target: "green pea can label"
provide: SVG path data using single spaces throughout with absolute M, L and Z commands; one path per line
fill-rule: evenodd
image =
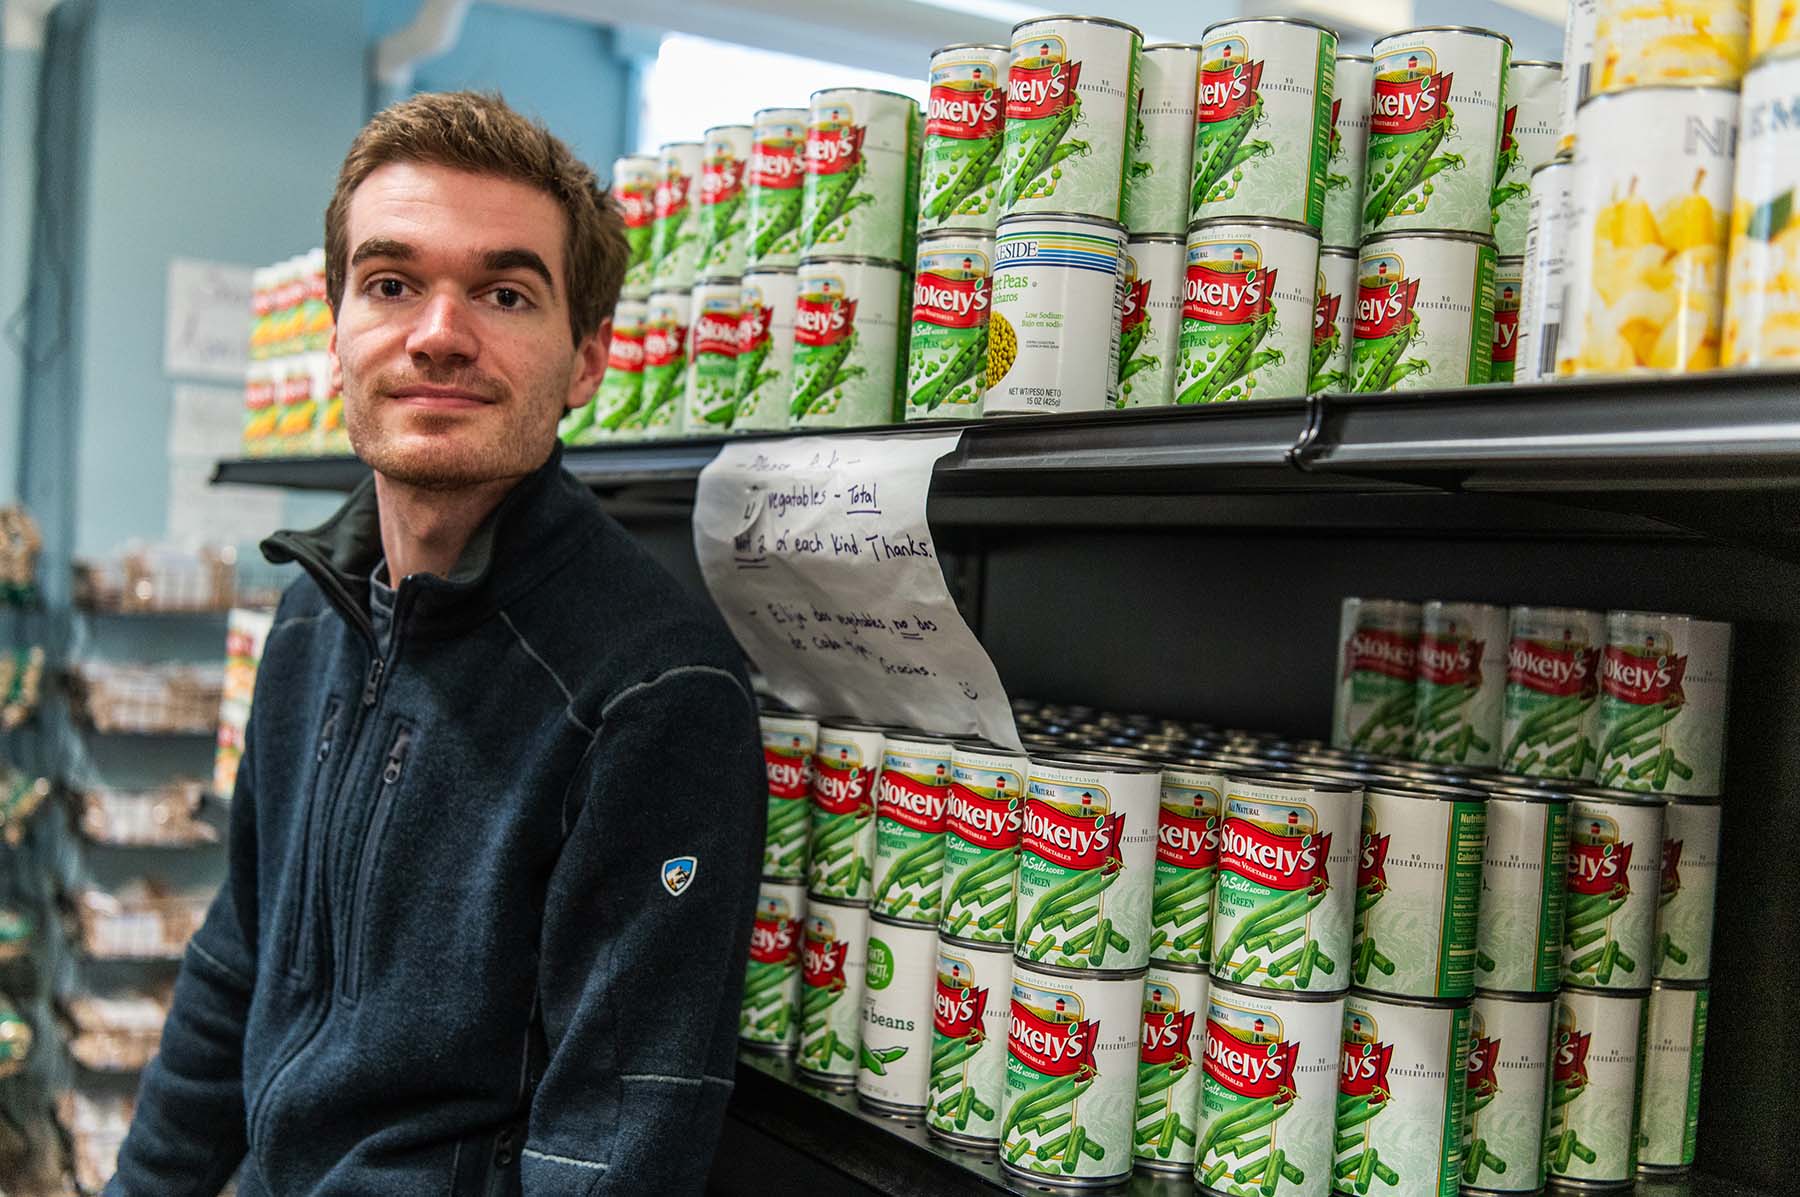
M 1569 802 L 1566 795 L 1513 788 L 1490 788 L 1488 794 L 1487 824 L 1476 940 L 1476 984 L 1483 988 L 1520 993 L 1553 993 L 1560 983 L 1569 833 Z
M 1361 785 L 1303 776 L 1230 777 L 1225 788 L 1213 928 L 1212 970 L 1215 978 L 1236 983 L 1307 992 L 1340 992 L 1350 984 L 1353 893 L 1363 800 Z
M 1550 1050 L 1556 1003 L 1554 995 L 1526 996 L 1478 991 L 1472 1003 L 1467 1074 L 1462 1185 L 1464 1192 L 1501 1193 L 1536 1193 L 1545 1184 L 1544 1123 L 1550 1088 Z
M 1649 990 L 1610 992 L 1567 986 L 1559 993 L 1552 1049 L 1551 1096 L 1544 1150 L 1551 1182 L 1566 1179 L 1585 1187 L 1627 1187 L 1638 1163 L 1638 1131 L 1647 1051 Z
M 1408 601 L 1348 596 L 1341 603 L 1331 744 L 1334 748 L 1400 758 L 1410 754 L 1416 693 L 1417 657 L 1421 615 L 1419 604 Z
M 807 259 L 799 266 L 794 321 L 793 381 L 789 413 L 798 428 L 843 428 L 889 424 L 896 420 L 896 377 L 902 345 L 899 321 L 902 275 L 898 266 L 861 259 Z
M 922 237 L 913 282 L 911 333 L 908 344 L 906 420 L 979 418 L 987 371 L 993 239 L 985 234 L 948 231 Z
M 1637 1166 L 1641 1172 L 1686 1168 L 1694 1163 L 1697 1135 L 1698 1111 L 1710 993 L 1704 984 L 1686 985 L 1657 981 L 1650 994 L 1642 1095 L 1637 1126 Z
M 1205 971 L 1188 971 L 1153 963 L 1145 974 L 1135 1116 L 1134 1153 L 1138 1168 L 1191 1174 L 1195 1166 L 1202 1067 L 1205 1053 L 1209 979 Z
M 1722 791 L 1725 720 L 1732 635 L 1731 625 L 1674 615 L 1614 611 L 1607 614 L 1605 650 L 1601 662 L 1598 781 L 1601 786 L 1674 795 L 1716 798 Z
M 981 743 L 957 744 L 952 748 L 952 779 L 945 810 L 942 934 L 958 941 L 992 945 L 1011 945 L 1028 758 L 1024 754 Z
M 751 150 L 745 185 L 749 227 L 745 267 L 796 267 L 800 257 L 799 229 L 803 196 L 804 158 L 809 112 L 800 108 L 765 108 L 753 114 Z
M 1558 158 L 1535 169 L 1531 178 L 1525 259 L 1515 359 L 1514 382 L 1535 382 L 1554 376 L 1561 332 L 1565 281 L 1569 270 L 1572 188 L 1575 172 L 1573 161 Z
M 1133 237 L 1152 234 L 1181 235 L 1187 227 L 1197 87 L 1202 48 L 1194 45 L 1160 44 L 1143 47 L 1140 60 L 1138 118 L 1129 178 L 1125 223 Z
M 1351 979 L 1356 986 L 1391 995 L 1440 999 L 1464 998 L 1474 991 L 1478 909 L 1487 817 L 1485 796 L 1478 790 L 1443 787 L 1409 790 L 1372 785 L 1365 794 L 1357 887 Z
M 944 47 L 932 55 L 929 68 L 929 92 L 924 127 L 918 208 L 920 234 L 943 228 L 992 232 L 998 216 L 1009 50 L 1006 46 L 969 44 Z
M 1323 223 L 1332 130 L 1332 101 L 1337 52 L 1337 35 L 1319 25 L 1289 18 L 1246 18 L 1210 25 L 1204 32 L 1198 86 L 1189 215 L 1194 222 L 1232 216 L 1296 221 L 1318 231 Z
M 641 300 L 647 298 L 651 287 L 652 241 L 655 211 L 655 195 L 660 175 L 658 158 L 646 155 L 630 155 L 615 159 L 609 193 L 620 213 L 624 225 L 629 250 L 622 294 Z
M 801 1018 L 799 1009 L 802 980 L 802 922 L 805 912 L 805 892 L 799 885 L 784 885 L 766 880 L 762 884 L 753 921 L 745 983 L 741 1005 L 738 1038 L 742 1044 L 758 1049 L 791 1050 L 798 1039 Z
M 931 1069 L 934 993 L 931 981 L 938 960 L 936 927 L 891 921 L 871 915 L 867 945 L 856 1088 L 861 1104 L 883 1114 L 915 1115 L 925 1111 Z
M 1496 259 L 1494 316 L 1490 357 L 1490 382 L 1511 384 L 1515 379 L 1518 325 L 1523 281 L 1523 257 L 1500 257 Z
M 1516 606 L 1509 611 L 1509 639 L 1500 767 L 1508 772 L 1536 777 L 1576 780 L 1592 777 L 1596 760 L 1601 651 L 1604 644 L 1604 620 L 1599 612 L 1575 609 Z
M 999 1140 L 1000 1118 L 1005 1105 L 1013 959 L 1009 949 L 948 942 L 939 936 L 926 1126 L 932 1136 L 965 1146 L 991 1147 Z
M 1039 414 L 1099 410 L 1114 404 L 1119 371 L 1118 336 L 1124 284 L 1125 234 L 1120 225 L 1075 217 L 1027 216 L 1002 218 L 996 234 L 984 414 Z
M 1441 28 L 1401 31 L 1376 41 L 1362 226 L 1364 238 L 1405 230 L 1440 230 L 1491 236 L 1494 230 L 1493 203 L 1511 48 L 1508 38 L 1486 30 Z
M 1670 800 L 1665 809 L 1661 883 L 1656 921 L 1656 963 L 1653 970 L 1657 979 L 1681 982 L 1703 982 L 1709 978 L 1719 854 L 1721 807 L 1716 801 Z
M 1353 351 L 1353 390 L 1361 392 L 1442 388 L 1485 383 L 1490 379 L 1496 260 L 1491 240 L 1461 234 L 1424 232 L 1371 238 L 1360 253 Z
M 1528 198 L 1532 171 L 1554 159 L 1559 132 L 1560 94 L 1562 70 L 1560 63 L 1541 61 L 1514 61 L 1508 66 L 1505 105 L 1492 203 L 1494 236 L 1500 257 L 1523 257 L 1529 209 Z
M 845 1090 L 852 1088 L 858 1071 L 862 1005 L 870 922 L 865 906 L 830 903 L 810 894 L 803 926 L 800 1042 L 796 1063 L 800 1073 L 810 1081 Z
M 1222 795 L 1227 782 L 1222 767 L 1171 765 L 1162 769 L 1150 954 L 1153 962 L 1185 966 L 1206 966 L 1211 956 L 1212 920 L 1222 824 Z
M 1000 192 L 1001 215 L 1066 213 L 1120 223 L 1126 218 L 1130 167 L 1137 142 L 1141 34 L 1130 25 L 1102 19 L 1054 17 L 1025 21 L 1014 27 L 1008 76 Z
M 911 261 L 915 231 L 921 120 L 915 101 L 897 93 L 858 88 L 833 88 L 813 93 L 804 149 L 800 248 L 802 255 L 860 257 L 894 263 Z
M 866 902 L 870 896 L 875 834 L 874 797 L 885 748 L 885 734 L 878 728 L 852 724 L 820 724 L 818 746 L 813 761 L 810 791 L 812 810 L 809 844 L 808 896 L 837 901 Z
M 642 398 L 645 361 L 648 305 L 645 301 L 621 298 L 615 307 L 609 345 L 607 369 L 588 412 L 588 423 L 574 429 L 566 441 L 576 445 L 594 443 L 626 434 L 638 412 Z
M 651 246 L 651 286 L 654 291 L 688 290 L 696 282 L 701 239 L 697 192 L 702 170 L 703 146 L 698 142 L 673 142 L 659 148 L 659 173 L 653 199 L 653 220 Z
M 1128 241 L 1120 325 L 1120 375 L 1115 405 L 1119 408 L 1168 405 L 1174 403 L 1174 385 L 1182 315 L 1182 295 L 1186 248 L 1184 236 L 1134 235 Z
M 1308 395 L 1348 391 L 1352 384 L 1352 355 L 1358 255 L 1354 249 L 1326 248 L 1320 251 L 1308 385 Z
M 740 318 L 735 375 L 737 409 L 732 424 L 733 431 L 775 430 L 788 428 L 794 345 L 794 321 L 797 294 L 796 275 L 791 269 L 757 267 L 743 275 L 740 293 Z
M 702 278 L 738 277 L 746 270 L 747 258 L 745 182 L 753 138 L 751 125 L 723 125 L 704 130 L 699 199 L 701 247 L 696 274 Z
M 680 435 L 685 428 L 685 393 L 692 307 L 690 290 L 653 292 L 646 310 L 641 397 L 638 411 L 630 426 L 646 439 L 665 439 Z
M 1343 996 L 1311 999 L 1234 986 L 1214 978 L 1208 994 L 1196 1152 L 1195 1178 L 1206 1192 L 1220 1194 L 1267 1189 L 1275 1197 L 1303 1197 L 1320 1192 L 1331 1163 L 1344 1002 Z
M 1644 989 L 1649 986 L 1656 962 L 1655 920 L 1661 887 L 1664 803 L 1626 793 L 1588 790 L 1576 792 L 1571 805 L 1563 959 L 1563 983 L 1602 989 Z
M 1433 601 L 1423 605 L 1418 657 L 1418 684 L 1413 756 L 1421 762 L 1488 768 L 1498 763 L 1506 685 L 1507 611 L 1489 604 Z
M 1179 362 L 1175 384 L 1178 405 L 1251 399 L 1299 397 L 1307 393 L 1319 259 L 1318 233 L 1301 225 L 1247 219 L 1204 222 L 1190 229 L 1187 240 Z
M 1140 1017 L 1144 981 L 1142 970 L 1120 977 L 1069 975 L 1015 959 L 1010 1001 L 1006 1099 L 999 1146 L 1003 1166 L 1010 1172 L 1071 1185 L 1100 1186 L 1126 1177 L 1132 1169 L 1133 1113 L 1136 1099 Z
M 691 349 L 687 372 L 685 430 L 691 434 L 718 433 L 731 428 L 737 401 L 737 362 L 741 316 L 741 284 L 735 278 L 727 281 L 702 281 L 692 291 L 693 324 L 690 336 Z
M 1353 255 L 1361 239 L 1361 211 L 1368 138 L 1374 59 L 1365 55 L 1338 54 L 1336 58 L 1332 92 L 1332 129 L 1327 171 L 1322 234 L 1324 247 L 1351 251 Z
M 1352 990 L 1345 1001 L 1332 1188 L 1340 1193 L 1387 1191 L 1457 1197 L 1463 1162 L 1463 1124 L 1471 1023 L 1469 1003 L 1433 1003 L 1388 997 Z
M 945 807 L 951 782 L 951 744 L 948 740 L 904 734 L 887 735 L 881 773 L 876 783 L 876 827 L 871 911 L 877 917 L 938 925 L 943 873 Z
M 763 713 L 759 719 L 767 786 L 767 810 L 764 851 L 761 872 L 765 878 L 804 881 L 810 816 L 811 761 L 817 749 L 819 722 L 812 717 Z

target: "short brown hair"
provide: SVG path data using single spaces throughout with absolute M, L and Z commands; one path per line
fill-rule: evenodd
M 576 345 L 597 331 L 617 303 L 629 254 L 621 215 L 593 172 L 542 124 L 515 112 L 497 93 L 462 92 L 417 94 L 378 113 L 358 134 L 345 157 L 325 218 L 327 292 L 334 311 L 341 306 L 348 264 L 347 215 L 352 193 L 379 167 L 398 162 L 430 164 L 522 182 L 554 198 L 568 218 L 564 265 L 572 337 Z

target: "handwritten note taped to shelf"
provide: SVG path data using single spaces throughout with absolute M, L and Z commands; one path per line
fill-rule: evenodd
M 782 699 L 799 710 L 988 739 L 1017 748 L 1019 739 L 994 664 L 962 618 L 948 592 L 925 511 L 933 464 L 958 445 L 960 432 L 872 437 L 798 438 L 727 445 L 701 473 L 694 511 L 694 543 L 707 587 L 740 643 Z

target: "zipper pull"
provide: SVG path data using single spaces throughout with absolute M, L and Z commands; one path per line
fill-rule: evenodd
M 401 774 L 410 737 L 404 730 L 397 738 L 387 759 L 383 773 L 383 783 L 390 786 L 397 782 Z
M 381 682 L 385 671 L 385 662 L 380 656 L 371 660 L 362 695 L 362 704 L 365 708 L 372 707 L 377 699 Z
M 325 723 L 316 753 L 316 761 L 322 764 L 329 758 L 332 749 L 338 717 L 338 712 L 334 709 Z

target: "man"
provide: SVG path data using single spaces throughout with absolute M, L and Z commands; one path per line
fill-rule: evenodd
M 264 554 L 306 570 L 285 596 L 267 642 L 231 817 L 229 878 L 187 952 L 157 1060 L 147 1070 L 110 1194 L 156 1197 L 215 1194 L 240 1166 L 239 1194 L 423 1195 L 680 1193 L 703 1184 L 732 1080 L 737 1007 L 760 856 L 763 784 L 754 703 L 736 648 L 714 612 L 680 591 L 559 465 L 558 417 L 589 399 L 601 378 L 626 252 L 620 217 L 562 142 L 489 96 L 418 96 L 377 115 L 351 146 L 326 216 L 328 286 L 337 324 L 330 354 L 354 448 L 375 474 L 319 529 L 271 537 Z

